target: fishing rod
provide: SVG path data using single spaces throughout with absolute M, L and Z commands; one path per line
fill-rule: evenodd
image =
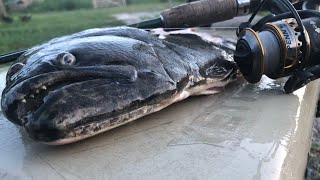
M 270 78 L 275 79 L 290 76 L 284 87 L 285 93 L 291 93 L 312 81 L 320 78 L 320 14 L 318 11 L 306 10 L 296 10 L 300 7 L 302 9 L 308 7 L 319 9 L 320 0 L 298 1 L 300 0 L 265 0 L 259 1 L 251 0 L 233 0 L 223 1 L 203 0 L 186 6 L 182 5 L 162 12 L 160 18 L 136 24 L 136 28 L 140 26 L 154 28 L 160 27 L 164 28 L 181 27 L 189 27 L 203 25 L 230 19 L 234 17 L 250 13 L 252 14 L 248 21 L 241 23 L 237 31 L 238 40 L 235 53 L 234 58 L 242 74 L 247 81 L 251 83 L 258 83 L 264 74 Z M 255 25 L 251 22 L 262 8 L 267 10 L 272 13 L 259 20 Z

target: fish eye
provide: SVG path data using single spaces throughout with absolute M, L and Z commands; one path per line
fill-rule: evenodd
M 9 75 L 7 76 L 12 76 L 13 75 L 19 71 L 24 67 L 24 64 L 20 63 L 16 63 L 10 67 L 7 73 Z
M 58 56 L 60 63 L 60 64 L 65 65 L 74 65 L 76 61 L 76 60 L 75 56 L 70 53 L 65 53 L 63 54 Z

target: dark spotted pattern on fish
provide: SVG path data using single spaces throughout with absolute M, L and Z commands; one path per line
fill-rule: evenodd
M 64 144 L 74 142 L 100 133 L 129 122 L 146 115 L 160 110 L 176 102 L 193 95 L 201 95 L 218 93 L 229 82 L 235 79 L 238 74 L 237 68 L 232 60 L 233 47 L 230 48 L 230 42 L 219 39 L 219 42 L 210 42 L 195 34 L 179 34 L 169 35 L 161 38 L 146 31 L 133 28 L 120 27 L 116 28 L 93 29 L 55 39 L 30 49 L 18 59 L 16 63 L 11 66 L 7 75 L 6 89 L 3 91 L 1 104 L 3 112 L 10 121 L 25 128 L 28 133 L 33 139 L 50 144 Z

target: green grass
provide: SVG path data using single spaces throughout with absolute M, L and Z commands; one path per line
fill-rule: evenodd
M 30 5 L 26 11 L 29 12 L 42 12 L 57 11 L 68 10 L 85 9 L 89 9 L 92 7 L 92 3 L 91 0 L 46 0 L 43 2 L 34 2 L 31 6 Z
M 90 0 L 45 0 L 43 4 L 43 2 L 36 2 L 31 5 L 26 11 L 27 12 L 33 12 L 31 13 L 38 12 L 42 12 L 70 10 L 83 9 L 88 9 L 92 8 L 92 1 Z M 167 3 L 170 1 L 168 0 L 127 0 L 127 4 L 131 5 L 136 4 L 152 4 Z M 181 3 L 186 2 L 186 0 L 171 0 L 172 3 Z
M 43 2 L 35 2 L 24 11 L 28 12 L 32 12 L 32 13 L 36 12 L 40 12 L 61 11 L 66 11 L 80 9 L 91 9 L 92 7 L 92 1 L 90 0 L 45 0 L 43 4 Z M 127 0 L 127 4 L 131 5 L 136 4 L 152 4 L 167 3 L 170 1 L 168 0 Z M 186 0 L 171 0 L 171 3 L 182 3 L 186 2 Z
M 132 5 L 125 7 L 120 7 L 92 10 L 94 9 L 88 9 L 69 11 L 53 12 L 42 14 L 40 13 L 32 14 L 32 21 L 23 23 L 19 21 L 18 18 L 19 14 L 14 14 L 15 21 L 11 24 L 0 24 L 0 53 L 3 53 L 11 51 L 30 47 L 37 44 L 59 36 L 72 33 L 91 28 L 122 25 L 123 23 L 115 19 L 112 15 L 118 13 L 145 11 L 157 11 L 168 8 L 166 3 L 158 3 L 156 4 L 146 4 Z

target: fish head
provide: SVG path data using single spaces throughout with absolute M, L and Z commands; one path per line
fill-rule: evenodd
M 116 35 L 112 35 L 113 30 L 109 30 L 111 35 L 92 35 L 96 32 L 85 32 L 79 37 L 65 37 L 56 39 L 30 49 L 24 54 L 12 65 L 7 74 L 7 83 L 2 95 L 2 110 L 7 119 L 20 126 L 24 126 L 28 133 L 33 139 L 44 142 L 53 142 L 73 135 L 77 137 L 76 133 L 89 134 L 100 129 L 99 125 L 87 127 L 88 123 L 119 114 L 128 108 L 132 108 L 152 95 L 148 89 L 153 89 L 155 93 L 162 93 L 172 86 L 172 82 L 167 82 L 164 70 L 160 69 L 161 65 L 157 59 L 151 46 L 144 42 L 131 38 Z M 121 32 L 122 28 L 113 31 Z M 146 72 L 146 69 L 154 69 Z M 148 33 L 143 31 L 137 33 Z M 155 81 L 159 83 L 149 83 Z

